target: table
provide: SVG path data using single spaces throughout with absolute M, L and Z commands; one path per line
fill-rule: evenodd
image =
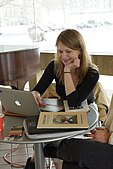
M 26 118 L 19 117 L 5 116 L 4 119 L 4 128 L 3 133 L 0 134 L 0 142 L 9 143 L 16 144 L 14 143 L 20 144 L 24 144 L 22 143 L 29 144 L 34 144 L 35 161 L 35 165 L 36 169 L 44 169 L 45 167 L 45 163 L 44 159 L 45 159 L 43 151 L 43 143 L 54 141 L 63 140 L 61 139 L 72 137 L 83 134 L 95 127 L 98 121 L 98 113 L 94 108 L 90 107 L 90 112 L 86 115 L 88 115 L 88 120 L 89 126 L 88 130 L 71 131 L 69 132 L 68 130 L 69 135 L 67 135 L 67 134 L 61 137 L 61 136 L 57 138 L 52 137 L 48 139 L 47 138 L 34 140 L 28 139 L 24 133 L 21 139 L 15 138 L 17 139 L 11 140 L 8 139 L 8 134 L 10 130 L 11 127 L 15 125 L 23 125 L 23 120 Z

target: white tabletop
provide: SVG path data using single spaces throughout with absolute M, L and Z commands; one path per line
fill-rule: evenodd
M 88 122 L 89 126 L 88 130 L 77 130 L 77 132 L 75 128 L 75 131 L 66 131 L 61 137 L 61 135 L 58 137 L 54 137 L 53 135 L 49 138 L 41 138 L 34 140 L 36 139 L 28 139 L 24 133 L 23 136 L 24 137 L 17 139 L 19 138 L 13 138 L 15 139 L 8 137 L 8 133 L 9 133 L 11 127 L 17 125 L 22 125 L 23 127 L 23 122 L 25 118 L 20 117 L 4 116 L 4 128 L 3 133 L 0 134 L 0 141 L 4 142 L 23 143 L 29 143 L 33 144 L 38 143 L 42 143 L 47 142 L 60 140 L 66 138 L 75 136 L 86 133 L 89 130 L 94 127 L 98 120 L 98 113 L 94 108 L 90 107 L 90 112 L 87 113 L 88 117 Z
M 88 117 L 89 129 L 87 130 L 71 131 L 67 133 L 68 132 L 64 132 L 67 134 L 56 138 L 55 139 L 52 135 L 52 138 L 46 139 L 48 138 L 43 139 L 39 139 L 33 140 L 27 138 L 24 132 L 23 136 L 20 138 L 13 138 L 8 137 L 8 133 L 9 133 L 11 127 L 15 125 L 23 125 L 23 120 L 26 118 L 17 117 L 5 116 L 4 119 L 4 128 L 3 133 L 0 133 L 0 142 L 11 143 L 17 143 L 22 144 L 20 143 L 31 144 L 29 143 L 34 144 L 35 163 L 35 169 L 44 169 L 45 167 L 45 159 L 43 149 L 43 144 L 41 143 L 47 142 L 61 140 L 65 138 L 73 137 L 79 135 L 83 134 L 94 127 L 96 124 L 98 120 L 98 112 L 94 110 L 96 109 L 90 108 L 90 112 L 88 113 Z M 1 108 L 0 111 L 2 111 Z

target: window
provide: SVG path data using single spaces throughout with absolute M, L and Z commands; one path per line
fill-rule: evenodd
M 113 23 L 112 19 L 113 13 L 113 0 L 86 0 L 88 1 L 82 0 L 0 0 L 0 45 L 16 44 L 27 45 L 39 42 L 38 43 L 42 49 L 46 48 L 50 50 L 54 48 L 56 38 L 59 33 L 64 29 L 69 28 L 73 28 L 79 30 L 83 35 L 87 45 L 89 52 L 106 53 L 113 53 L 112 42 L 113 44 Z

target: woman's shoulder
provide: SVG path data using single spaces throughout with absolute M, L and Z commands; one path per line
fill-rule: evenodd
M 55 61 L 53 60 L 51 60 L 46 67 L 44 72 L 48 72 L 52 74 L 53 72 L 54 74 L 55 68 Z
M 88 73 L 92 73 L 100 75 L 99 74 L 99 70 L 93 67 L 89 67 L 88 72 Z
M 89 67 L 88 71 L 87 72 L 86 77 L 90 77 L 89 76 L 97 79 L 98 81 L 99 77 L 99 71 L 96 69 L 92 67 Z
M 53 65 L 54 67 L 55 61 L 53 58 L 49 63 L 48 65 Z
M 53 68 L 54 66 L 55 60 L 54 59 L 52 60 L 48 63 L 47 67 L 49 67 Z

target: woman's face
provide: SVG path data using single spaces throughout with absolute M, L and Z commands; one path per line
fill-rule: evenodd
M 59 42 L 57 48 L 57 52 L 60 59 L 64 65 L 71 63 L 77 58 L 79 57 L 80 51 L 76 50 L 74 50 L 66 46 L 61 42 Z

